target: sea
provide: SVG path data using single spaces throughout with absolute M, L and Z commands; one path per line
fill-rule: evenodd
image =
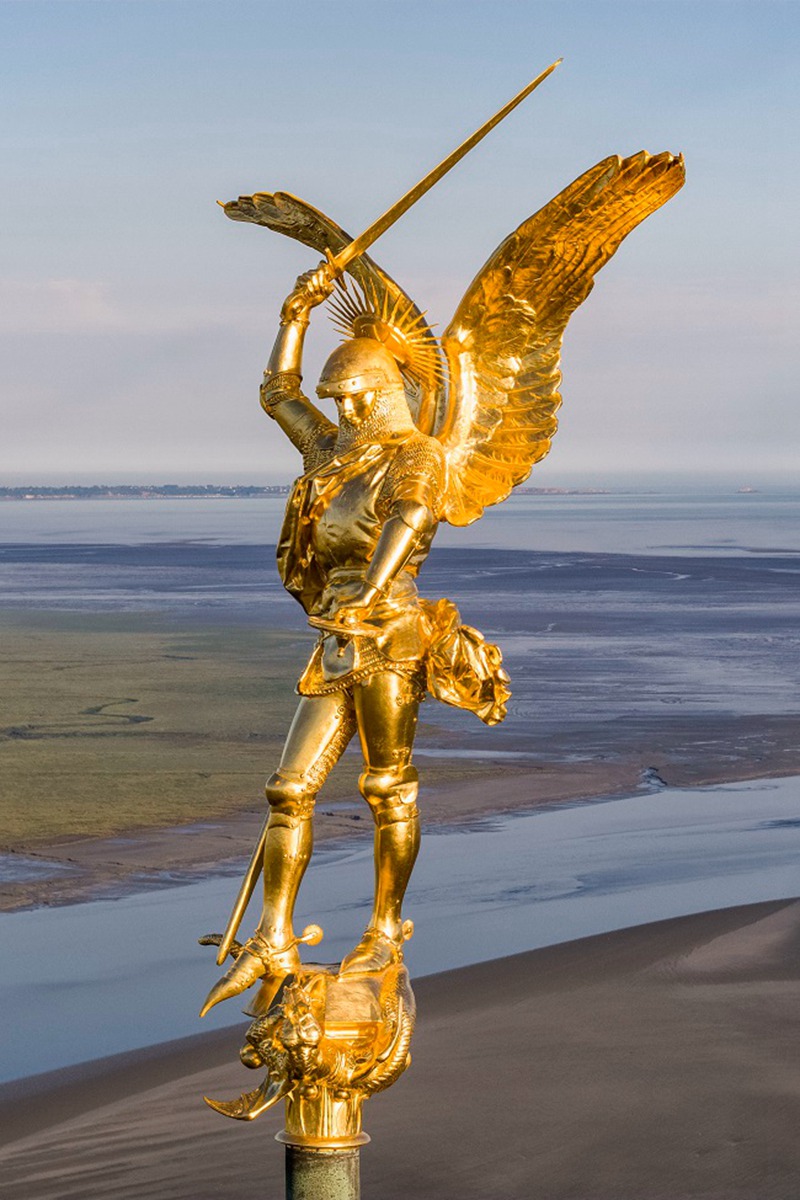
M 434 730 L 420 738 L 419 753 L 520 761 L 602 758 L 607 746 L 689 730 L 699 755 L 708 736 L 746 763 L 752 727 L 796 719 L 800 678 L 800 486 L 777 484 L 746 490 L 700 481 L 659 488 L 615 488 L 598 494 L 517 494 L 466 531 L 442 527 L 419 582 L 423 594 L 456 599 L 464 618 L 502 646 L 515 694 L 507 722 L 491 731 L 438 705 Z M 408 898 L 417 926 L 408 959 L 417 975 L 625 926 L 720 907 L 799 894 L 800 788 L 797 775 L 703 788 L 666 787 L 655 773 L 644 775 L 637 793 L 599 802 L 575 803 L 428 833 Z M 0 503 L 0 609 L 44 613 L 148 613 L 176 625 L 260 625 L 303 630 L 303 613 L 280 589 L 273 557 L 284 500 L 266 499 L 19 501 Z M 195 939 L 225 919 L 237 881 L 218 877 L 189 883 L 164 879 L 156 889 L 71 906 L 0 915 L 6 970 L 0 982 L 0 1021 L 7 1035 L 0 1079 L 8 1079 L 200 1031 L 196 1009 L 215 975 L 212 961 Z M 300 919 L 319 920 L 327 932 L 322 948 L 335 958 L 364 918 L 370 887 L 370 847 L 356 844 L 322 847 L 303 886 Z M 243 1019 L 216 1009 L 204 1027 Z
M 649 488 L 621 486 L 589 492 L 575 488 L 552 493 L 515 491 L 503 504 L 487 509 L 479 521 L 465 529 L 441 525 L 436 537 L 435 548 L 522 550 L 559 553 L 586 552 L 661 555 L 744 555 L 767 552 L 800 555 L 800 483 L 783 478 L 756 488 L 692 479 Z M 133 545 L 181 543 L 270 546 L 276 543 L 286 500 L 283 495 L 250 498 L 19 500 L 0 502 L 0 543 L 18 545 Z

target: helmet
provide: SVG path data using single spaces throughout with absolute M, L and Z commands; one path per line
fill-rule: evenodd
M 394 357 L 380 342 L 368 337 L 356 337 L 345 342 L 330 355 L 323 368 L 316 393 L 322 398 L 339 396 L 371 391 L 403 389 L 403 379 Z

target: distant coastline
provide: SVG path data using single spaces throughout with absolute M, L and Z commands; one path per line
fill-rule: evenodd
M 100 499 L 141 500 L 164 499 L 247 499 L 289 494 L 290 484 L 262 485 L 218 485 L 214 484 L 180 485 L 176 484 L 148 485 L 84 485 L 0 487 L 0 501 L 96 500 Z M 614 494 L 609 488 L 518 487 L 515 492 L 524 495 L 605 495 Z
M 0 500 L 17 501 L 55 500 L 140 499 L 245 499 L 288 494 L 291 485 L 218 485 L 214 484 L 182 485 L 174 484 L 152 485 L 83 485 L 0 487 Z

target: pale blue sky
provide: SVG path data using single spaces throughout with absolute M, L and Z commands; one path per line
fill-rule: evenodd
M 0 330 L 0 403 L 3 409 L 0 480 L 265 479 L 293 474 L 296 459 L 258 408 L 257 389 L 283 295 L 315 256 L 267 231 L 228 222 L 213 201 L 259 190 L 291 190 L 328 212 L 354 234 L 549 62 L 563 54 L 561 69 L 376 246 L 374 254 L 443 328 L 477 268 L 506 234 L 584 170 L 609 153 L 684 151 L 687 187 L 625 242 L 566 331 L 561 432 L 532 482 L 553 483 L 560 472 L 678 469 L 735 471 L 752 478 L 797 467 L 800 440 L 797 235 L 800 8 L 797 3 L 659 2 L 356 2 L 228 3 L 8 0 L 0 5 L 3 198 Z M 307 384 L 336 337 L 322 314 L 313 329 Z

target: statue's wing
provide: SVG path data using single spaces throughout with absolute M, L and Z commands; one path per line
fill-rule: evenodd
M 302 200 L 288 193 L 276 192 L 244 196 L 223 205 L 226 215 L 234 220 L 258 224 L 291 237 L 323 255 L 327 249 L 336 255 L 354 239 L 327 216 Z M 437 340 L 424 321 L 423 315 L 400 286 L 365 253 L 348 263 L 347 270 L 380 311 L 390 312 L 403 309 L 409 324 L 416 322 L 418 326 L 418 337 L 430 341 L 432 352 L 439 353 Z M 445 401 L 444 386 L 434 383 L 421 383 L 418 395 L 408 397 L 415 421 L 422 432 L 431 433 Z
M 454 525 L 466 525 L 480 517 L 485 507 L 502 501 L 547 453 L 557 426 L 555 414 L 561 402 L 559 361 L 562 336 L 569 317 L 590 292 L 596 272 L 610 259 L 626 234 L 679 190 L 684 180 L 683 157 L 664 153 L 652 157 L 643 152 L 629 158 L 609 157 L 590 169 L 516 230 L 497 249 L 469 287 L 441 341 L 448 360 L 451 387 L 447 411 L 436 433 L 445 448 L 450 471 L 444 518 Z

